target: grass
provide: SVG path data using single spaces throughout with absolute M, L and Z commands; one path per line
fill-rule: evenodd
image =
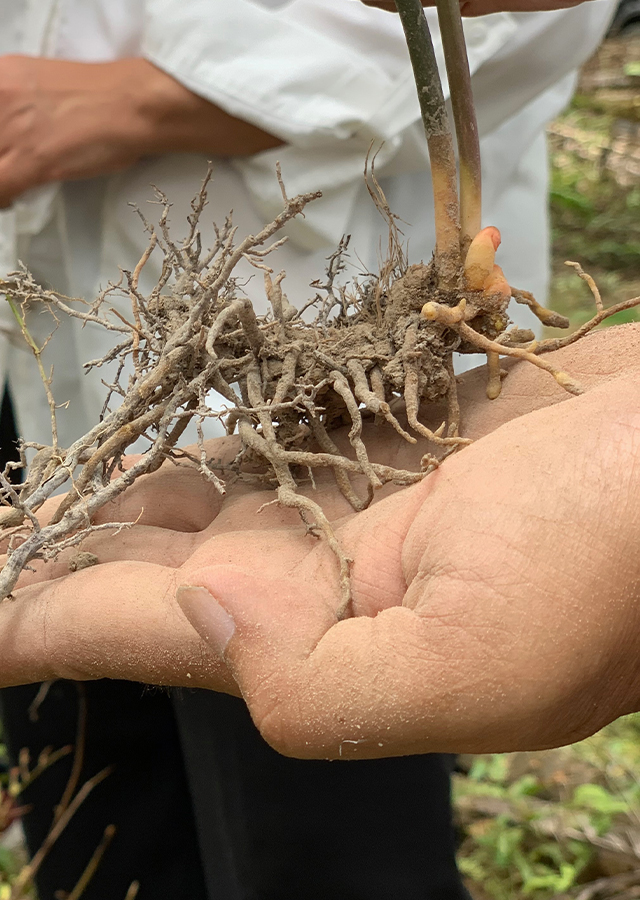
M 640 182 L 632 186 L 621 185 L 613 172 L 604 169 L 595 152 L 585 157 L 561 145 L 562 137 L 551 132 L 552 162 L 551 207 L 553 246 L 553 276 L 550 305 L 571 318 L 576 327 L 590 317 L 592 308 L 588 288 L 564 266 L 565 259 L 576 260 L 596 279 L 606 305 L 640 294 Z M 573 134 L 572 140 L 583 139 L 585 148 L 605 153 L 603 138 L 611 132 L 612 122 L 609 117 L 574 107 L 567 112 L 560 124 L 563 134 Z M 611 324 L 639 320 L 640 314 L 636 308 L 613 318 Z

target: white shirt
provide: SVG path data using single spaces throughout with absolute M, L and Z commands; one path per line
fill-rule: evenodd
M 323 274 L 324 262 L 344 233 L 351 233 L 353 251 L 368 269 L 374 269 L 382 224 L 369 199 L 362 180 L 363 160 L 371 141 L 384 142 L 377 164 L 392 209 L 407 223 L 411 259 L 429 258 L 434 241 L 427 152 L 407 53 L 398 17 L 351 0 L 112 0 L 0 0 L 0 52 L 25 52 L 86 61 L 103 61 L 142 54 L 205 99 L 283 139 L 287 146 L 233 161 L 216 160 L 208 217 L 221 222 L 232 207 L 241 234 L 253 231 L 281 210 L 280 190 L 273 172 L 279 159 L 289 193 L 321 189 L 324 197 L 287 229 L 290 239 L 273 264 L 288 271 L 285 287 L 293 303 L 308 299 L 308 283 Z M 485 223 L 500 227 L 504 240 L 499 259 L 511 283 L 534 291 L 544 301 L 548 278 L 546 202 L 547 170 L 544 127 L 567 103 L 574 86 L 575 70 L 597 46 L 612 12 L 612 0 L 597 0 L 572 9 L 544 13 L 496 14 L 465 23 L 483 151 Z M 204 175 L 207 161 L 197 153 L 151 158 L 116 176 L 32 191 L 0 216 L 0 269 L 11 270 L 19 253 L 38 276 L 75 295 L 92 295 L 122 268 L 133 268 L 147 241 L 128 201 L 149 209 L 150 183 L 158 184 L 172 198 L 172 224 L 180 235 L 191 199 Z M 63 444 L 95 419 L 103 389 L 98 377 L 82 378 L 81 362 L 103 354 L 110 337 L 96 330 L 64 322 L 51 344 L 57 400 L 72 400 L 69 410 L 60 412 Z M 48 413 L 31 358 L 0 337 L 0 361 L 8 366 L 11 388 L 19 404 L 20 426 L 25 437 L 48 442 Z M 144 273 L 141 287 L 150 286 L 159 270 L 160 256 L 156 250 Z M 259 278 L 245 288 L 259 310 L 265 306 Z M 437 53 L 442 54 L 434 10 L 427 10 Z M 31 326 L 47 332 L 42 317 Z

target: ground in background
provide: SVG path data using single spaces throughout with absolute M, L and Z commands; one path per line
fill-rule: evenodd
M 640 295 L 640 36 L 608 40 L 583 71 L 575 98 L 569 110 L 551 125 L 549 132 L 552 171 L 551 194 L 551 216 L 553 239 L 553 277 L 550 305 L 570 317 L 577 327 L 591 316 L 593 307 L 587 287 L 563 264 L 566 259 L 578 261 L 597 281 L 606 305 Z M 639 310 L 630 310 L 615 321 L 638 320 Z

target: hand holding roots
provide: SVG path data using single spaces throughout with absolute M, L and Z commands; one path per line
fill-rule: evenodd
M 339 569 L 343 615 L 349 604 L 349 562 L 319 504 L 299 492 L 299 484 L 313 478 L 313 469 L 330 468 L 340 492 L 357 512 L 369 506 L 376 490 L 386 484 L 409 485 L 422 479 L 439 464 L 432 451 L 443 457 L 469 442 L 460 433 L 453 352 L 485 352 L 488 359 L 488 396 L 496 397 L 500 390 L 499 354 L 519 357 L 548 370 L 565 389 L 577 394 L 581 387 L 539 355 L 572 342 L 575 337 L 536 343 L 532 334 L 508 327 L 507 305 L 513 295 L 544 322 L 567 327 L 568 321 L 541 307 L 528 293 L 511 289 L 493 259 L 500 236 L 496 229 L 484 229 L 472 244 L 454 287 L 440 285 L 435 263 L 407 266 L 394 217 L 372 172 L 370 190 L 389 227 L 389 254 L 380 274 L 340 285 L 349 240 L 344 239 L 329 261 L 326 281 L 314 283 L 315 297 L 297 308 L 283 291 L 285 272 L 275 275 L 267 260 L 284 240 L 276 235 L 318 195 L 284 196 L 284 211 L 258 234 L 239 241 L 230 217 L 218 231 L 213 248 L 203 251 L 198 225 L 206 204 L 207 179 L 193 203 L 187 236 L 177 244 L 168 232 L 168 200 L 159 192 L 163 210 L 158 231 L 146 222 L 150 243 L 136 269 L 81 309 L 57 293 L 41 289 L 26 271 L 16 272 L 6 290 L 21 329 L 37 359 L 52 415 L 52 445 L 22 444 L 22 464 L 12 463 L 0 474 L 1 518 L 9 556 L 0 576 L 0 596 L 9 597 L 22 570 L 34 559 L 51 559 L 97 530 L 123 528 L 122 524 L 92 525 L 94 514 L 143 475 L 157 470 L 166 459 L 178 460 L 189 454 L 176 448 L 189 420 L 197 421 L 200 453 L 190 459 L 221 494 L 225 492 L 225 479 L 242 477 L 248 465 L 267 486 L 274 486 L 279 504 L 297 509 L 310 534 L 324 537 L 335 555 Z M 27 331 L 25 309 L 36 304 L 46 307 L 54 317 L 64 314 L 95 323 L 113 332 L 118 343 L 102 358 L 86 363 L 87 370 L 113 363 L 118 369 L 97 424 L 68 448 L 59 447 L 50 377 L 45 374 L 39 349 Z M 370 461 L 362 433 L 365 418 L 387 423 L 408 442 L 426 441 L 420 471 L 408 471 Z M 207 456 L 201 423 L 211 417 L 223 418 L 228 433 L 239 433 L 241 448 L 233 464 L 223 469 Z M 270 312 L 260 317 L 242 292 L 235 269 L 244 259 L 263 276 Z M 138 286 L 140 272 L 156 247 L 165 255 L 159 282 L 144 296 Z M 420 404 L 445 400 L 448 406 L 448 420 L 433 432 L 420 421 Z M 69 489 L 46 524 L 39 521 L 38 510 L 62 485 Z M 122 466 L 126 450 L 141 436 L 149 442 L 148 450 L 129 468 Z M 11 483 L 12 470 L 24 465 L 28 447 L 37 451 L 22 485 Z M 348 425 L 350 452 L 345 455 L 331 437 L 333 429 Z M 109 306 L 112 295 L 129 297 L 130 319 Z M 225 399 L 223 409 L 212 409 L 206 399 L 213 389 Z M 605 311 L 599 302 L 597 315 L 581 334 L 620 307 Z

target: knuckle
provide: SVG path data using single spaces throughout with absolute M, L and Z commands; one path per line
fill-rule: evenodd
M 263 738 L 275 751 L 285 756 L 296 756 L 300 754 L 299 741 L 296 739 L 300 730 L 300 723 L 306 721 L 299 718 L 298 705 L 286 701 L 282 701 L 272 708 L 270 712 L 264 716 L 256 723 Z M 295 710 L 291 707 L 295 705 Z
M 261 681 L 260 689 L 250 698 L 245 697 L 252 717 L 262 737 L 274 750 L 284 755 L 295 755 L 296 738 L 301 726 L 308 718 L 301 706 L 301 696 L 298 687 L 290 683 L 283 683 L 283 679 L 272 672 L 271 676 Z

